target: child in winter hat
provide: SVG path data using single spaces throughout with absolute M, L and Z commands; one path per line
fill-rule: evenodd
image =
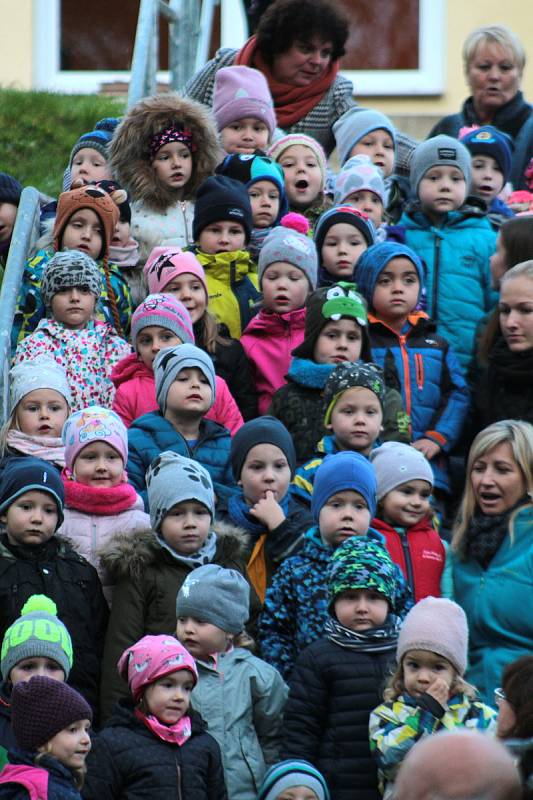
M 362 109 L 358 107 L 353 107 L 344 113 L 333 125 L 333 131 L 336 141 L 341 167 L 353 156 L 360 154 L 364 154 L 370 157 L 373 164 L 381 168 L 385 177 L 390 176 L 393 171 L 396 141 L 395 129 L 390 119 L 378 111 L 371 109 Z
M 89 797 L 101 796 L 111 780 L 119 795 L 133 794 L 140 795 L 146 790 L 146 778 L 150 774 L 150 792 L 159 797 L 169 793 L 176 797 L 189 797 L 201 800 L 221 800 L 225 797 L 224 778 L 219 747 L 206 730 L 206 725 L 199 715 L 191 709 L 191 693 L 198 680 L 197 668 L 191 655 L 172 635 L 145 635 L 125 650 L 118 662 L 118 672 L 128 682 L 131 699 L 124 707 L 120 717 L 100 732 L 89 760 L 85 791 Z M 138 759 L 137 753 L 142 753 L 142 770 L 131 769 Z
M 193 236 L 196 244 L 194 251 L 205 271 L 210 306 L 218 322 L 226 324 L 233 338 L 239 338 L 242 331 L 253 315 L 253 306 L 260 298 L 254 266 L 247 248 L 253 228 L 253 219 L 249 196 L 246 187 L 240 182 L 224 175 L 214 175 L 205 180 L 198 190 L 193 225 Z
M 426 140 L 418 145 L 413 153 L 410 172 L 411 186 L 413 192 L 419 195 L 419 184 L 429 170 L 435 167 L 447 167 L 456 168 L 462 175 L 464 185 L 459 197 L 453 198 L 450 208 L 457 209 L 463 204 L 471 184 L 471 156 L 466 146 L 450 136 L 442 134 Z M 433 201 L 427 201 L 421 200 L 422 210 L 426 213 L 437 213 L 433 206 Z
M 369 156 L 360 154 L 351 158 L 347 161 L 338 175 L 335 184 L 334 205 L 348 205 L 368 215 L 374 225 L 380 240 L 384 240 L 386 236 L 386 230 L 383 226 L 386 200 L 386 192 L 382 169 L 373 164 Z
M 282 800 L 288 790 L 301 791 L 306 791 L 305 797 L 309 800 L 330 800 L 329 790 L 322 774 L 311 764 L 305 760 L 291 759 L 280 762 L 269 768 L 265 775 L 257 796 L 257 800 Z
M 127 430 L 119 416 L 112 410 L 96 406 L 91 406 L 70 416 L 64 425 L 62 435 L 65 447 L 65 468 L 62 473 L 65 492 L 65 518 L 60 532 L 72 542 L 76 550 L 96 567 L 106 592 L 106 597 L 111 601 L 112 590 L 100 563 L 99 552 L 116 534 L 131 536 L 148 527 L 149 521 L 142 500 L 127 480 L 125 469 L 128 457 Z
M 303 534 L 312 522 L 309 515 L 300 504 L 293 500 L 288 490 L 296 467 L 296 458 L 292 439 L 283 424 L 274 417 L 264 415 L 246 423 L 232 439 L 231 452 L 232 470 L 239 489 L 229 500 L 221 515 L 248 532 L 249 542 L 246 548 L 248 576 L 262 602 L 274 570 L 286 558 L 300 548 Z
M 437 597 L 441 595 L 441 583 L 446 555 L 445 546 L 433 524 L 430 501 L 433 484 L 433 473 L 430 464 L 421 452 L 411 446 L 396 442 L 387 442 L 371 452 L 370 459 L 376 472 L 378 505 L 377 515 L 371 525 L 385 537 L 387 548 L 393 559 L 401 568 L 405 577 L 410 583 L 416 602 L 429 595 Z
M 104 118 L 96 123 L 94 130 L 82 134 L 72 148 L 69 161 L 69 165 L 64 176 L 64 189 L 68 191 L 76 180 L 82 180 L 84 184 L 96 183 L 101 180 L 111 180 L 112 176 L 108 162 L 109 156 L 109 145 L 119 120 L 115 118 Z
M 261 71 L 241 65 L 220 68 L 216 73 L 213 97 L 213 112 L 217 125 L 223 150 L 228 154 L 237 153 L 252 154 L 258 150 L 266 150 L 272 138 L 276 125 L 276 118 L 272 99 L 267 80 Z
M 346 204 L 333 207 L 320 216 L 315 226 L 314 239 L 320 263 L 319 286 L 330 286 L 339 280 L 352 281 L 356 265 L 359 258 L 365 250 L 375 242 L 375 227 L 368 215 Z
M 3 268 L 6 264 L 14 226 L 21 194 L 23 187 L 14 177 L 4 172 L 0 172 L 0 267 Z
M 319 143 L 311 137 L 300 133 L 293 133 L 280 138 L 269 148 L 268 155 L 279 163 L 283 170 L 285 178 L 285 187 L 291 210 L 305 214 L 313 227 L 317 217 L 327 208 L 324 192 L 326 183 L 327 167 L 327 160 L 323 149 Z
M 428 596 L 417 603 L 406 616 L 399 634 L 397 649 L 398 666 L 384 693 L 385 702 L 373 710 L 370 719 L 370 746 L 377 763 L 381 790 L 390 793 L 400 765 L 411 748 L 421 736 L 435 733 L 443 729 L 465 728 L 491 732 L 496 728 L 496 712 L 476 699 L 476 691 L 463 678 L 467 666 L 468 628 L 466 616 L 460 606 L 450 600 Z
M 211 722 L 209 728 L 221 749 L 228 796 L 254 797 L 257 786 L 264 776 L 267 764 L 278 761 L 282 726 L 282 713 L 288 691 L 277 671 L 242 647 L 240 635 L 248 618 L 250 586 L 239 572 L 209 563 L 192 571 L 179 590 L 176 602 L 177 637 L 196 659 L 199 679 L 192 695 L 192 706 Z M 240 756 L 242 740 L 247 742 L 249 761 L 244 761 Z M 220 691 L 222 677 L 224 687 L 223 700 Z M 249 763 L 254 763 L 254 772 L 250 772 Z
M 50 317 L 42 320 L 35 331 L 19 343 L 15 355 L 15 364 L 43 355 L 50 357 L 65 371 L 72 395 L 72 408 L 75 410 L 94 403 L 106 406 L 111 405 L 114 391 L 110 376 L 113 366 L 130 351 L 129 345 L 117 335 L 111 325 L 94 319 L 95 307 L 101 291 L 101 275 L 98 266 L 86 253 L 75 250 L 56 253 L 48 263 L 43 273 L 41 285 L 42 298 L 50 312 Z
M 459 134 L 459 139 L 468 149 L 472 157 L 471 171 L 472 181 L 472 194 L 482 198 L 488 207 L 489 216 L 494 227 L 498 228 L 505 219 L 514 215 L 508 205 L 498 198 L 509 178 L 512 164 L 512 155 L 514 148 L 512 140 L 507 134 L 490 125 L 467 129 L 462 129 Z
M 193 253 L 170 247 L 158 247 L 153 250 L 145 266 L 145 274 L 150 292 L 170 294 L 184 304 L 191 317 L 196 345 L 208 353 L 213 359 L 217 376 L 219 400 L 215 403 L 213 419 L 220 420 L 233 434 L 242 423 L 241 414 L 246 420 L 257 415 L 257 405 L 251 379 L 249 364 L 239 340 L 230 338 L 226 326 L 219 324 L 208 308 L 209 297 L 206 277 L 203 267 Z M 223 401 L 225 410 L 224 417 L 219 417 L 218 403 Z M 229 412 L 234 405 L 235 414 Z
M 313 241 L 305 235 L 309 227 L 305 217 L 292 213 L 282 218 L 282 224 L 272 229 L 264 241 L 259 260 L 259 285 L 263 293 L 262 307 L 258 315 L 249 322 L 241 337 L 241 342 L 251 366 L 252 377 L 258 397 L 258 413 L 266 413 L 276 390 L 285 383 L 285 376 L 290 364 L 292 350 L 303 341 L 305 321 L 305 302 L 308 295 L 316 286 L 317 266 L 317 254 Z

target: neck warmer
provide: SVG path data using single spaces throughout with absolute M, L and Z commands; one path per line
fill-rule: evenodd
M 393 614 L 389 613 L 383 625 L 365 631 L 357 632 L 345 627 L 334 617 L 328 616 L 324 630 L 326 637 L 331 641 L 340 646 L 351 650 L 370 653 L 378 653 L 396 649 L 401 622 L 400 618 Z
M 125 482 L 113 487 L 98 487 L 82 484 L 74 479 L 71 471 L 65 468 L 62 472 L 62 477 L 65 490 L 65 507 L 86 513 L 100 516 L 115 515 L 132 508 L 135 504 L 138 496 L 133 486 Z
M 486 570 L 509 532 L 509 519 L 513 512 L 520 506 L 530 502 L 529 497 L 526 495 L 505 512 L 498 515 L 486 515 L 478 510 L 474 514 L 466 531 L 466 555 L 467 559 L 473 558 Z
M 304 87 L 293 86 L 276 80 L 270 68 L 257 48 L 256 43 L 256 37 L 252 36 L 245 44 L 237 54 L 234 63 L 236 65 L 243 65 L 258 69 L 266 77 L 274 103 L 277 122 L 278 126 L 284 129 L 293 125 L 307 115 L 320 101 L 335 80 L 339 69 L 339 61 L 331 61 L 325 72 L 309 85 Z
M 29 456 L 33 456 L 58 465 L 63 468 L 65 464 L 64 451 L 64 446 L 61 437 L 40 437 L 26 434 L 18 430 L 10 429 L 7 434 L 6 443 L 8 447 Z
M 134 713 L 137 719 L 143 723 L 154 735 L 163 741 L 181 746 L 191 737 L 191 722 L 190 717 L 185 716 L 172 725 L 168 726 L 160 722 L 156 717 L 150 714 L 148 716 L 138 709 L 135 709 Z
M 288 372 L 288 376 L 295 382 L 310 388 L 323 389 L 325 384 L 331 373 L 338 364 L 320 364 L 315 362 L 310 359 L 300 358 L 293 356 Z
M 199 567 L 212 562 L 215 556 L 217 543 L 216 533 L 211 529 L 204 544 L 197 553 L 186 555 L 180 554 L 166 543 L 159 532 L 156 537 L 159 545 L 173 556 L 176 560 L 192 569 Z
M 506 385 L 510 384 L 515 388 L 517 387 L 525 389 L 531 387 L 531 377 L 533 374 L 533 348 L 522 352 L 512 352 L 509 348 L 503 336 L 496 340 L 489 355 L 489 361 L 491 374 L 491 378 L 499 384 Z
M 113 245 L 109 246 L 109 262 L 123 268 L 128 267 L 132 268 L 137 265 L 139 261 L 139 247 L 137 241 L 131 238 L 125 247 Z
M 275 228 L 273 227 L 268 227 L 264 228 L 253 228 L 248 246 L 249 251 L 253 260 L 257 261 L 264 242 L 269 233 Z

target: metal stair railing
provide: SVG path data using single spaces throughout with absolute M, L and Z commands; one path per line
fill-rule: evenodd
M 3 425 L 7 420 L 9 413 L 9 372 L 11 360 L 11 336 L 17 300 L 22 280 L 25 263 L 33 241 L 35 232 L 39 225 L 40 209 L 40 194 L 34 187 L 26 187 L 22 191 L 8 255 L 4 276 L 0 293 L 0 362 L 2 373 L 0 383 L 0 421 Z
M 136 33 L 128 97 L 128 108 L 143 98 L 155 94 L 157 89 L 157 76 L 159 56 L 159 21 L 160 15 L 167 19 L 169 25 L 168 48 L 170 87 L 177 91 L 182 89 L 190 76 L 205 63 L 208 54 L 214 10 L 217 0 L 141 0 Z

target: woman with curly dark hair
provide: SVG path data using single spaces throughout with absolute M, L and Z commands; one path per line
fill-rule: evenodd
M 339 75 L 339 59 L 345 52 L 344 48 L 348 35 L 348 20 L 336 0 L 275 0 L 260 17 L 256 34 L 250 38 L 240 50 L 223 48 L 188 82 L 185 92 L 191 97 L 208 105 L 212 104 L 216 72 L 221 68 L 236 65 L 242 65 L 260 70 L 266 77 L 274 103 L 278 126 L 287 132 L 304 133 L 313 137 L 322 144 L 328 155 L 336 145 L 331 130 L 333 124 L 354 102 L 352 98 L 353 88 L 351 82 Z
M 501 689 L 496 689 L 495 698 L 499 712 L 498 717 L 497 736 L 504 741 L 508 739 L 533 741 L 533 655 L 519 658 L 506 666 L 503 673 Z M 533 795 L 533 744 L 525 749 L 520 755 L 519 763 L 524 781 L 529 780 L 530 791 Z

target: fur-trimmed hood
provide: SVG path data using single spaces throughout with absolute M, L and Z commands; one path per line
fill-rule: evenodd
M 179 124 L 191 131 L 196 149 L 193 154 L 193 168 L 191 177 L 184 189 L 183 200 L 192 198 L 205 178 L 214 173 L 215 167 L 222 157 L 215 122 L 208 108 L 202 104 L 182 97 L 177 92 L 146 97 L 134 105 L 116 128 L 110 147 L 110 165 L 113 173 L 126 188 L 134 201 L 142 201 L 156 210 L 162 211 L 177 202 L 176 191 L 164 186 L 153 169 L 149 155 L 149 144 L 154 134 L 171 125 Z
M 99 553 L 102 566 L 107 572 L 113 582 L 129 577 L 135 580 L 139 580 L 146 568 L 159 562 L 164 558 L 172 559 L 171 555 L 160 545 L 153 530 L 148 528 L 137 532 L 133 535 L 129 533 L 116 535 Z M 245 530 L 229 523 L 216 521 L 213 526 L 217 539 L 216 558 L 218 563 L 222 560 L 241 560 L 246 563 L 247 553 L 250 548 L 250 536 Z

